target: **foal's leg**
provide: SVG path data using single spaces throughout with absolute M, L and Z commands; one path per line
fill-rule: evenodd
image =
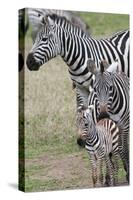
M 97 185 L 98 180 L 97 173 L 97 161 L 94 155 L 90 155 L 90 161 L 91 165 L 92 175 L 93 187 L 96 187 Z
M 99 178 L 101 186 L 105 185 L 104 184 L 104 180 L 103 171 L 103 165 L 104 161 L 103 158 L 100 162 L 99 167 L 99 171 L 100 175 L 99 173 Z
M 106 184 L 109 186 L 113 186 L 114 185 L 114 181 L 113 170 L 113 165 L 111 160 L 110 159 L 109 157 L 110 156 L 106 157 L 106 171 L 107 169 L 106 176 Z
M 118 178 L 119 164 L 119 155 L 115 155 L 114 154 L 113 159 L 112 163 L 113 161 L 114 175 L 114 185 L 117 185 L 118 183 Z

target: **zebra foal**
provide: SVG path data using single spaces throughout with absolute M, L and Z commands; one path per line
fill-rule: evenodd
M 103 169 L 103 165 L 105 161 L 106 169 L 106 180 L 105 185 L 106 183 L 109 187 L 115 185 L 118 181 L 118 162 L 117 164 L 119 153 L 119 147 L 118 143 L 119 135 L 119 130 L 116 124 L 111 120 L 106 118 L 101 120 L 97 123 L 95 125 L 95 123 L 92 116 L 94 107 L 95 106 L 91 105 L 87 107 L 81 106 L 77 109 L 81 116 L 82 115 L 79 126 L 80 126 L 81 130 L 80 134 L 77 140 L 77 142 L 80 146 L 82 145 L 81 141 L 84 141 L 86 150 L 87 150 L 90 156 L 90 158 L 92 173 L 93 187 L 98 186 L 98 178 L 102 186 L 104 184 Z M 112 158 L 114 158 L 116 162 L 113 162 Z M 100 173 L 98 176 L 98 169 L 99 168 Z

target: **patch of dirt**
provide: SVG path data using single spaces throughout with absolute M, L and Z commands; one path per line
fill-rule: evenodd
M 89 158 L 87 163 L 84 159 L 82 159 L 81 155 L 76 154 L 72 155 L 67 155 L 64 157 L 56 158 L 53 156 L 45 156 L 45 155 L 36 159 L 30 159 L 26 160 L 26 167 L 30 169 L 31 164 L 34 167 L 38 165 L 38 169 L 35 174 L 32 175 L 32 179 L 44 181 L 55 180 L 60 183 L 60 189 L 69 188 L 88 188 L 92 187 L 91 172 L 89 166 Z M 41 166 L 41 170 L 40 168 L 39 166 Z
M 32 171 L 31 166 L 34 168 L 33 172 L 31 173 L 31 177 L 32 181 L 37 180 L 45 183 L 50 182 L 48 181 L 55 182 L 53 187 L 53 185 L 49 185 L 49 189 L 65 189 L 70 188 L 68 189 L 79 188 L 89 188 L 93 187 L 92 182 L 91 174 L 91 170 L 89 164 L 89 159 L 83 159 L 81 155 L 77 153 L 76 155 L 76 153 L 72 155 L 67 155 L 58 157 L 53 155 L 44 155 L 36 159 L 30 159 L 26 160 L 26 168 Z M 123 183 L 119 183 L 118 187 L 119 186 L 126 185 L 128 183 L 124 182 Z

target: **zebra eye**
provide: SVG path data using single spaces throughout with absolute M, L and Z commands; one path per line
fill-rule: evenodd
M 41 41 L 45 42 L 49 39 L 46 37 L 45 37 L 41 39 L 43 40 Z

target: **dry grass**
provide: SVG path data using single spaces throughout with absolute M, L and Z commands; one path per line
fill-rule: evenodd
M 60 57 L 58 57 L 50 61 L 39 69 L 41 70 L 35 72 L 29 71 L 25 65 L 25 94 L 24 98 L 25 104 L 25 157 L 26 160 L 25 165 L 25 191 L 37 191 L 74 188 L 88 188 L 92 187 L 90 168 L 88 156 L 85 150 L 80 150 L 76 143 L 76 137 L 75 114 L 76 106 L 75 93 L 72 89 L 72 84 L 68 72 L 67 67 Z M 32 45 L 31 40 L 27 36 L 25 45 L 26 51 L 26 56 Z M 119 175 L 120 184 L 125 181 L 125 174 L 121 167 Z M 20 152 L 20 158 L 23 158 L 21 154 Z M 19 100 L 23 102 L 23 99 Z M 21 119 L 22 123 L 23 119 Z

